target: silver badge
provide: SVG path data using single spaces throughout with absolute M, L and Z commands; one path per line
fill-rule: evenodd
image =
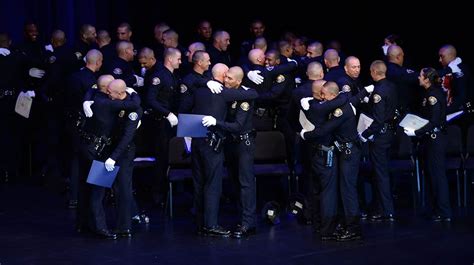
M 185 84 L 181 84 L 180 87 L 180 91 L 181 93 L 185 93 L 188 89 L 186 85 Z
M 152 79 L 152 85 L 156 85 L 160 84 L 161 81 L 160 80 L 158 77 L 156 77 Z
M 49 63 L 52 64 L 56 61 L 56 57 L 55 56 L 51 56 L 50 58 L 49 56 Z
M 128 116 L 128 118 L 132 121 L 136 121 L 138 117 L 138 114 L 135 112 L 131 112 Z
M 350 92 L 351 90 L 350 86 L 346 84 L 346 85 L 343 86 L 342 89 L 343 92 Z
M 122 70 L 119 68 L 115 68 L 113 71 L 113 73 L 117 75 L 121 75 L 122 74 Z

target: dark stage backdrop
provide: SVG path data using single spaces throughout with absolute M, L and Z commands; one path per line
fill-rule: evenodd
M 249 21 L 257 17 L 263 19 L 267 25 L 270 38 L 275 39 L 286 29 L 325 42 L 332 39 L 338 39 L 342 42 L 344 54 L 359 56 L 362 61 L 363 71 L 366 75 L 371 61 L 381 57 L 381 46 L 385 36 L 391 33 L 396 33 L 402 36 L 407 61 L 416 69 L 426 66 L 439 67 L 437 52 L 440 46 L 446 43 L 451 43 L 457 47 L 459 55 L 472 67 L 474 62 L 471 42 L 467 42 L 468 34 L 472 34 L 473 15 L 465 5 L 450 1 L 441 6 L 437 6 L 433 3 L 417 3 L 415 8 L 414 2 L 382 1 L 370 4 L 365 2 L 363 12 L 357 12 L 359 1 L 348 2 L 332 1 L 287 1 L 287 5 L 277 6 L 275 2 L 262 3 L 262 1 L 234 1 L 206 3 L 205 1 L 188 1 L 92 0 L 0 0 L 0 30 L 10 33 L 16 43 L 22 40 L 22 26 L 26 20 L 35 20 L 40 28 L 41 37 L 46 41 L 53 29 L 60 28 L 66 32 L 69 42 L 72 45 L 77 37 L 78 30 L 81 24 L 88 23 L 95 25 L 97 30 L 108 29 L 113 37 L 117 24 L 125 20 L 132 25 L 134 34 L 133 40 L 143 45 L 147 44 L 153 36 L 153 28 L 156 22 L 166 21 L 180 33 L 180 43 L 187 45 L 194 35 L 195 24 L 201 19 L 210 19 L 214 29 L 225 29 L 231 33 L 231 51 L 238 52 L 240 42 L 247 37 Z M 214 13 L 208 10 L 219 10 Z

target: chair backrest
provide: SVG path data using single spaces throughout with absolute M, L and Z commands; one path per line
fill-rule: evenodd
M 286 151 L 285 142 L 283 134 L 279 131 L 259 131 L 256 136 L 256 140 L 255 159 L 254 159 L 256 164 L 263 163 L 267 163 L 284 162 L 286 159 Z
M 462 154 L 462 135 L 460 127 L 456 125 L 449 125 L 447 128 L 447 136 L 448 140 L 447 145 L 447 155 L 450 156 L 458 156 Z
M 190 167 L 191 163 L 191 155 L 186 152 L 186 149 L 185 142 L 183 137 L 174 137 L 170 140 L 169 145 L 169 158 L 168 160 L 170 167 L 175 168 L 186 168 Z
M 468 129 L 466 143 L 466 153 L 469 154 L 470 157 L 474 157 L 474 124 L 472 125 L 470 125 L 470 127 Z

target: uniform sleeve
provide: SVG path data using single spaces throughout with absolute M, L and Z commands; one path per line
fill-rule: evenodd
M 136 111 L 141 108 L 140 105 L 141 102 L 139 97 L 136 93 L 132 93 L 127 99 L 123 100 L 107 100 L 100 104 L 105 104 L 105 107 L 111 110 L 112 111 L 117 111 L 117 112 L 121 110 L 130 111 Z
M 372 123 L 362 134 L 363 138 L 367 138 L 369 137 L 377 132 L 380 132 L 383 126 L 385 121 L 385 117 L 387 101 L 386 96 L 377 94 L 375 94 L 372 96 L 374 99 L 374 103 L 372 109 L 373 122 Z M 380 102 L 379 100 L 376 104 L 375 101 L 378 95 L 380 98 Z
M 269 91 L 264 92 L 259 95 L 259 99 L 262 100 L 270 101 L 278 99 L 285 92 L 287 80 L 283 81 L 284 82 L 274 84 Z
M 293 62 L 288 62 L 288 63 L 277 65 L 279 66 L 274 67 L 272 71 L 268 71 L 269 73 L 269 75 L 272 80 L 276 78 L 277 76 L 283 74 L 281 75 L 287 74 L 297 69 L 297 63 Z
M 437 101 L 434 105 L 430 105 L 426 107 L 431 108 L 431 117 L 428 117 L 429 122 L 424 126 L 421 128 L 415 131 L 415 135 L 418 136 L 422 135 L 433 130 L 435 127 L 439 127 L 445 117 L 441 117 L 441 103 Z M 431 103 L 426 103 L 429 104 Z
M 258 94 L 255 89 L 243 90 L 245 89 L 232 89 L 224 88 L 224 90 L 219 94 L 217 94 L 222 96 L 226 102 L 239 101 L 252 100 L 257 98 Z
M 325 136 L 330 134 L 336 130 L 340 125 L 344 123 L 346 119 L 342 116 L 340 117 L 334 117 L 326 122 L 321 126 L 313 130 L 314 131 L 306 132 L 303 137 L 307 140 Z
M 148 105 L 161 116 L 167 116 L 170 112 L 170 110 L 165 107 L 162 103 L 157 100 L 158 96 L 159 90 L 164 89 L 163 86 L 164 88 L 163 82 L 158 83 L 160 84 L 155 85 L 151 85 L 147 90 L 147 95 L 146 97 Z
M 248 109 L 245 111 L 242 106 L 242 104 L 246 103 L 245 101 L 244 103 L 240 103 L 237 107 L 236 115 L 235 120 L 234 122 L 217 121 L 217 126 L 228 132 L 237 134 L 241 132 L 246 120 L 248 116 L 248 115 L 252 115 L 252 108 Z
M 137 110 L 128 114 L 127 119 L 125 122 L 125 127 L 123 133 L 120 137 L 120 139 L 117 145 L 114 150 L 110 156 L 113 160 L 117 161 L 120 156 L 127 150 L 127 148 L 132 142 L 134 138 L 138 123 L 142 116 L 143 112 L 141 108 L 138 108 Z

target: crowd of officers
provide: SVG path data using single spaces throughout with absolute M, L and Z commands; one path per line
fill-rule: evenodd
M 78 209 L 77 220 L 78 231 L 90 230 L 103 238 L 131 237 L 131 218 L 138 211 L 132 195 L 133 161 L 135 157 L 134 135 L 142 122 L 152 139 L 145 139 L 146 145 L 153 145 L 156 166 L 153 188 L 158 200 L 166 195 L 169 145 L 179 123 L 178 112 L 205 115 L 201 122 L 208 130 L 207 137 L 192 138 L 191 149 L 197 232 L 201 235 L 242 238 L 256 233 L 256 191 L 253 170 L 256 130 L 279 130 L 284 135 L 289 169 L 295 171 L 297 163 L 301 163 L 304 177 L 310 185 L 306 191 L 312 211 L 308 218 L 323 240 L 347 241 L 361 238 L 360 218 L 392 222 L 396 220 L 388 165 L 392 146 L 398 132 L 413 136 L 422 144 L 425 173 L 430 177 L 434 221 L 451 221 L 451 212 L 444 156 L 446 151 L 446 115 L 461 109 L 472 96 L 472 90 L 469 86 L 470 73 L 452 45 L 444 45 L 438 53 L 442 69 L 424 68 L 416 73 L 404 66 L 404 52 L 394 36 L 388 36 L 382 48 L 384 55 L 370 65 L 370 82 L 363 84 L 359 77 L 361 70 L 360 60 L 354 56 L 343 57 L 339 44 L 333 43 L 325 50 L 320 42 L 286 33 L 282 39 L 274 43 L 267 39 L 263 22 L 255 19 L 250 28 L 253 37 L 241 44 L 241 56 L 236 60 L 229 54 L 230 34 L 225 31 L 213 31 L 209 21 L 201 21 L 197 28 L 198 38 L 185 49 L 180 45 L 178 33 L 163 22 L 155 26 L 155 42 L 143 48 L 131 42 L 132 28 L 127 22 L 117 26 L 117 42 L 112 42 L 109 33 L 104 30 L 97 32 L 93 25 L 83 25 L 80 30 L 80 39 L 73 48 L 67 46 L 64 32 L 56 29 L 52 34 L 50 44 L 45 46 L 40 40 L 37 25 L 30 23 L 25 25 L 25 41 L 13 46 L 8 34 L 0 33 L 0 107 L 3 127 L 0 139 L 9 152 L 2 152 L 1 166 L 7 177 L 27 173 L 19 171 L 25 143 L 32 144 L 33 176 L 49 175 L 54 178 L 68 178 L 70 190 L 69 207 Z M 103 161 L 107 172 L 121 166 L 113 186 L 118 212 L 115 230 L 108 229 L 103 202 L 106 188 L 85 183 L 93 159 Z M 224 163 L 239 189 L 239 220 L 232 232 L 218 224 L 218 216 L 224 170 Z M 359 168 L 363 148 L 367 147 L 374 174 L 374 201 L 368 215 L 361 213 L 358 194 Z M 406 113 L 415 113 L 428 120 L 428 124 L 418 130 L 397 131 L 398 124 Z M 15 103 L 20 91 L 34 99 L 29 119 L 14 114 Z M 374 120 L 369 126 L 358 131 L 358 119 L 362 112 Z M 468 122 L 461 118 L 459 123 L 466 128 Z

